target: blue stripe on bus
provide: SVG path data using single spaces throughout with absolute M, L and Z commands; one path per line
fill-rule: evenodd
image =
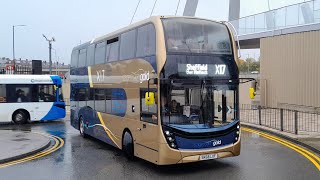
M 117 146 L 111 139 L 106 132 L 103 126 L 100 122 L 97 112 L 91 108 L 87 106 L 88 107 L 84 107 L 80 108 L 79 113 L 79 117 L 82 116 L 84 120 L 84 123 L 86 127 L 85 129 L 85 133 L 98 139 L 111 145 L 115 147 L 117 147 Z
M 65 107 L 65 103 L 63 102 L 54 102 L 50 110 L 49 111 L 41 120 L 51 120 L 63 118 L 67 115 L 66 114 L 65 108 L 62 108 L 60 107 L 63 106 Z

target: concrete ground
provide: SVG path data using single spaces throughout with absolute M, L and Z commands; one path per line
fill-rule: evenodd
M 46 148 L 50 145 L 50 138 L 46 136 L 40 134 L 28 132 L 19 131 L 7 130 L 1 130 L 0 133 L 0 164 L 25 157 L 38 152 Z

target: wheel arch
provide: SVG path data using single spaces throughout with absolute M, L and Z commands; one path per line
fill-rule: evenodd
M 11 116 L 11 120 L 13 120 L 15 114 L 21 111 L 25 113 L 27 116 L 27 122 L 29 120 L 30 121 L 31 120 L 31 116 L 28 110 L 22 108 L 18 108 L 20 109 L 17 109 L 13 112 Z

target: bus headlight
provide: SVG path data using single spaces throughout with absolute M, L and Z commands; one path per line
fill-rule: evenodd
M 165 131 L 165 135 L 170 136 L 171 132 L 170 134 L 170 131 L 166 130 L 168 131 Z
M 164 130 L 164 134 L 167 142 L 170 147 L 172 148 L 177 149 L 177 146 L 175 138 L 173 133 L 169 130 Z

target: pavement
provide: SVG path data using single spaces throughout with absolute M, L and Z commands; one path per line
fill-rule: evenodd
M 50 143 L 50 138 L 46 136 L 40 134 L 29 132 L 20 131 L 6 130 L 0 130 L 0 164 L 19 159 L 26 157 L 41 151 L 49 147 Z
M 295 143 L 305 147 L 313 151 L 319 155 L 320 155 L 320 133 L 309 133 L 311 132 L 305 133 L 299 133 L 298 135 L 288 132 L 282 131 L 268 127 L 254 124 L 245 122 L 241 122 L 242 125 L 248 127 L 256 129 L 263 131 L 279 136 L 283 138 L 291 141 Z

